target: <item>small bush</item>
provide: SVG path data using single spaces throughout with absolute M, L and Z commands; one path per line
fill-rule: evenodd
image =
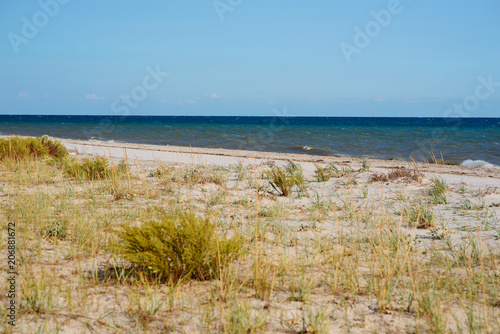
M 7 139 L 0 139 L 0 161 L 7 159 L 18 160 L 28 158 L 43 158 L 47 157 L 56 158 L 63 158 L 68 156 L 68 153 L 66 149 L 60 142 L 51 140 L 47 137 L 34 138 L 32 137 L 23 138 L 19 137 L 11 137 Z
M 111 176 L 112 170 L 109 166 L 107 158 L 101 157 L 97 157 L 92 159 L 86 158 L 80 161 L 73 159 L 66 161 L 64 165 L 64 169 L 67 175 L 79 179 L 95 180 L 99 180 L 107 178 Z
M 49 156 L 55 158 L 64 158 L 68 156 L 68 152 L 64 145 L 59 142 L 60 141 L 54 140 L 54 141 L 49 139 L 48 137 L 44 136 L 45 137 L 37 138 L 43 146 L 47 148 Z
M 125 226 L 119 234 L 120 242 L 117 249 L 118 253 L 121 257 L 143 269 L 148 273 L 156 275 L 165 280 L 175 282 L 182 279 L 210 280 L 219 276 L 219 268 L 234 260 L 241 254 L 242 248 L 241 236 L 237 235 L 230 239 L 218 234 L 216 225 L 208 219 L 201 219 L 191 212 L 177 215 L 171 214 L 165 214 L 160 221 L 149 221 L 138 227 L 129 227 Z
M 91 159 L 87 158 L 80 160 L 74 158 L 70 159 L 62 159 L 57 162 L 58 167 L 62 169 L 68 176 L 82 180 L 102 180 L 123 175 L 129 172 L 129 164 L 123 160 L 117 165 L 110 166 L 107 158 L 103 157 L 96 157 Z

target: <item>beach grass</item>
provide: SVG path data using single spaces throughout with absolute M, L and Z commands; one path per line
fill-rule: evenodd
M 500 333 L 500 246 L 498 240 L 497 200 L 479 185 L 467 184 L 466 192 L 450 184 L 440 175 L 427 176 L 413 168 L 370 171 L 377 166 L 345 165 L 332 170 L 332 177 L 318 182 L 317 173 L 304 170 L 297 161 L 271 167 L 264 165 L 248 169 L 243 163 L 230 167 L 172 164 L 135 165 L 125 161 L 84 156 L 71 158 L 27 153 L 25 145 L 19 144 L 21 154 L 9 150 L 8 157 L 0 161 L 0 218 L 3 224 L 0 252 L 7 253 L 6 222 L 16 222 L 18 273 L 18 326 L 25 332 L 51 333 L 60 331 L 112 333 L 211 332 L 238 333 L 276 332 L 289 333 L 362 333 L 385 332 L 434 333 Z M 7 322 L 2 320 L 1 331 L 8 331 Z M 79 172 L 68 172 L 69 163 Z M 434 200 L 446 194 L 446 201 Z M 7 316 L 2 306 L 0 316 Z

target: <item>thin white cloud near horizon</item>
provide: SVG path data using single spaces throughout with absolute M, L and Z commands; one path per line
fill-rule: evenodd
M 90 93 L 92 94 L 86 94 L 85 97 L 86 99 L 91 100 L 104 100 L 105 98 L 97 96 L 95 93 Z
M 19 92 L 18 95 L 18 99 L 25 99 L 29 97 L 29 94 L 27 92 L 23 91 L 21 92 Z

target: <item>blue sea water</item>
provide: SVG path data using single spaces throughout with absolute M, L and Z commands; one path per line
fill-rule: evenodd
M 0 134 L 9 135 L 49 136 L 59 138 L 90 140 L 95 139 L 107 141 L 150 144 L 234 149 L 336 156 L 370 157 L 388 159 L 398 158 L 407 160 L 412 158 L 418 161 L 432 160 L 432 153 L 439 159 L 443 158 L 450 161 L 483 160 L 500 166 L 500 118 L 381 118 L 359 117 L 223 117 L 201 116 L 136 116 L 118 117 L 96 116 L 48 116 L 26 115 L 0 115 Z

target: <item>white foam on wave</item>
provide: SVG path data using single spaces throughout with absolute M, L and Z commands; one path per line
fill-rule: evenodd
M 460 164 L 460 166 L 476 168 L 493 168 L 496 166 L 483 160 L 475 160 L 467 159 Z
M 303 149 L 307 151 L 311 150 L 312 148 L 308 146 L 304 146 Z

